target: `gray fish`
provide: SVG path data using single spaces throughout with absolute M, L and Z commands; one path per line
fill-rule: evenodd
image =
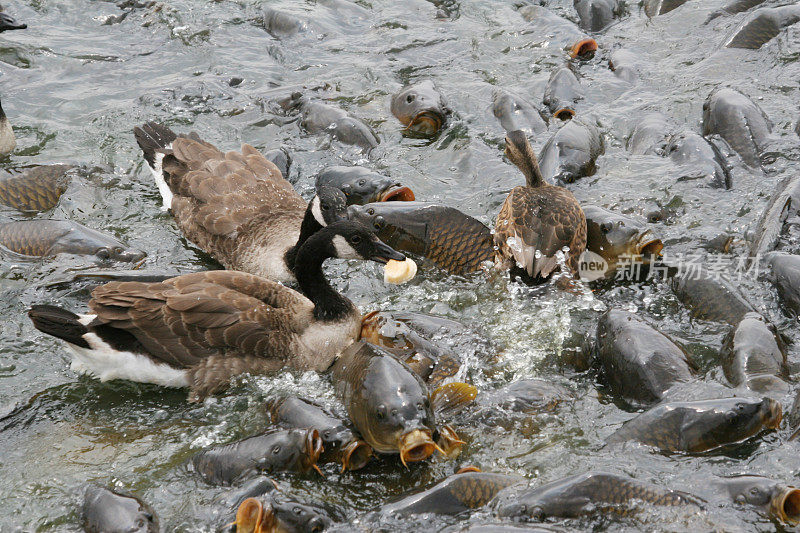
M 264 153 L 265 158 L 275 164 L 280 171 L 283 177 L 288 180 L 289 172 L 292 161 L 291 156 L 286 148 L 283 147 L 279 148 L 273 149 Z
M 494 115 L 498 120 L 502 128 L 507 132 L 517 130 L 521 130 L 530 133 L 542 133 L 547 131 L 547 123 L 538 110 L 529 102 L 520 96 L 503 89 L 495 88 L 493 94 L 492 110 Z
M 424 80 L 416 84 L 405 87 L 392 97 L 390 106 L 392 114 L 406 127 L 406 132 L 424 136 L 433 136 L 446 126 L 447 118 L 451 113 L 443 97 L 431 80 Z
M 382 347 L 404 362 L 431 387 L 436 387 L 445 379 L 456 374 L 460 368 L 461 362 L 457 354 L 451 350 L 439 345 L 431 339 L 444 333 L 451 335 L 464 332 L 464 326 L 451 320 L 419 313 L 374 311 L 364 316 L 362 322 L 361 339 Z
M 750 9 L 765 2 L 765 0 L 733 0 L 718 10 L 711 13 L 706 21 L 706 24 L 713 19 L 724 15 L 728 16 L 749 10 Z
M 573 23 L 557 15 L 548 9 L 539 5 L 526 4 L 519 11 L 523 18 L 530 23 L 529 28 L 531 33 L 539 37 L 548 45 L 554 45 L 568 52 L 571 58 L 589 59 L 593 57 L 598 48 L 597 42 Z
M 8 176 L 0 179 L 0 202 L 23 212 L 39 212 L 49 210 L 56 206 L 61 196 L 66 190 L 70 182 L 70 178 L 65 172 L 75 167 L 71 165 L 55 164 L 38 166 L 25 171 L 20 174 Z
M 604 376 L 614 393 L 631 402 L 646 405 L 661 400 L 668 389 L 676 384 L 691 381 L 693 377 L 691 365 L 684 350 L 640 318 L 628 312 L 612 308 L 600 317 L 597 328 L 596 343 L 596 354 L 602 366 Z
M 580 27 L 591 32 L 597 32 L 603 30 L 613 22 L 621 13 L 622 9 L 619 0 L 574 0 L 574 6 L 578 14 L 580 21 Z
M 663 243 L 642 223 L 630 217 L 595 206 L 586 205 L 582 206 L 587 222 L 587 250 L 602 256 L 609 267 L 604 276 L 609 277 L 614 275 L 621 259 L 627 258 L 632 261 L 640 257 L 646 262 L 658 257 L 663 249 Z
M 48 257 L 63 253 L 95 256 L 103 260 L 108 260 L 132 262 L 139 261 L 146 257 L 145 252 L 131 248 L 113 237 L 71 221 L 43 220 L 30 220 L 4 223 L 0 224 L 0 245 L 13 252 L 25 256 Z
M 644 0 L 643 5 L 646 15 L 651 18 L 656 16 L 665 14 L 683 5 L 688 0 Z
M 568 66 L 564 66 L 554 71 L 551 75 L 544 92 L 543 101 L 544 105 L 548 108 L 554 117 L 563 120 L 568 120 L 575 116 L 577 103 L 583 99 L 583 91 L 580 82 L 572 69 Z
M 641 55 L 630 50 L 626 49 L 616 49 L 611 54 L 609 60 L 609 69 L 619 78 L 633 84 L 637 82 L 640 76 L 641 66 Z
M 232 443 L 204 450 L 192 457 L 191 462 L 194 471 L 210 484 L 218 484 L 229 485 L 249 475 L 283 471 L 293 471 L 306 472 L 312 469 L 319 470 L 316 464 L 323 450 L 323 443 L 316 429 L 290 429 L 288 430 L 273 430 Z
M 575 118 L 564 125 L 550 138 L 544 146 L 539 156 L 539 164 L 542 174 L 547 181 L 552 182 L 570 183 L 580 178 L 592 175 L 596 170 L 596 160 L 605 150 L 602 136 L 598 128 L 587 120 Z
M 491 230 L 479 221 L 451 207 L 419 202 L 379 202 L 360 206 L 349 206 L 348 211 L 348 218 L 362 223 L 377 230 L 377 235 L 388 244 L 398 250 L 428 258 L 438 266 L 454 274 L 465 274 L 480 270 L 485 261 L 494 261 L 494 244 Z
M 741 92 L 728 88 L 714 90 L 703 105 L 703 135 L 719 134 L 739 154 L 747 165 L 754 168 L 760 167 L 760 155 L 764 148 L 772 130 L 772 125 L 761 108 Z
M 748 475 L 742 475 L 715 480 L 712 484 L 716 491 L 724 493 L 730 500 L 738 504 L 755 506 L 772 518 L 785 524 L 794 525 L 800 523 L 800 489 L 785 484 L 762 476 Z
M 750 256 L 754 257 L 773 250 L 777 244 L 781 234 L 787 221 L 797 216 L 800 211 L 800 175 L 790 175 L 781 181 L 756 226 L 755 234 L 750 247 Z
M 772 252 L 766 258 L 767 263 L 772 268 L 772 280 L 775 286 L 783 304 L 787 307 L 790 312 L 796 316 L 800 316 L 800 256 L 790 254 L 781 252 Z
M 160 529 L 158 517 L 148 505 L 135 496 L 118 492 L 96 485 L 89 485 L 85 491 L 81 514 L 81 522 L 86 533 L 159 533 Z
M 716 146 L 697 133 L 689 130 L 685 130 L 670 136 L 665 149 L 665 153 L 673 162 L 683 167 L 682 179 L 688 178 L 692 179 L 703 178 L 708 180 L 712 186 L 721 188 L 730 189 L 732 185 L 731 177 L 725 157 Z
M 320 462 L 339 462 L 342 466 L 342 470 L 357 470 L 363 468 L 367 463 L 372 455 L 372 448 L 362 440 L 341 420 L 319 406 L 306 400 L 293 396 L 272 398 L 267 401 L 267 411 L 270 415 L 273 423 L 284 428 L 309 428 L 317 430 L 323 442 L 324 450 L 320 458 Z
M 493 416 L 497 416 L 497 409 L 513 412 L 530 414 L 542 412 L 553 411 L 557 405 L 570 398 L 571 394 L 568 389 L 549 380 L 541 379 L 522 379 L 508 384 L 498 389 L 479 396 L 477 402 L 478 406 L 484 409 L 490 409 Z
M 374 131 L 363 122 L 350 116 L 343 110 L 318 101 L 315 101 L 300 93 L 293 93 L 288 104 L 291 108 L 298 109 L 301 114 L 301 126 L 310 134 L 326 133 L 335 139 L 345 144 L 357 146 L 368 152 L 381 143 Z
M 262 21 L 265 30 L 274 37 L 279 38 L 285 38 L 295 35 L 303 30 L 304 26 L 303 22 L 292 15 L 270 8 L 264 10 Z
M 380 348 L 362 341 L 354 344 L 345 350 L 333 365 L 333 376 L 337 394 L 346 408 L 353 424 L 367 442 L 376 452 L 386 454 L 399 453 L 402 463 L 422 461 L 431 456 L 436 448 L 433 438 L 436 422 L 427 389 L 421 379 L 405 365 Z
M 537 487 L 529 488 L 519 493 L 505 491 L 495 502 L 496 513 L 501 517 L 541 520 L 551 517 L 563 517 L 568 518 L 600 513 L 605 514 L 609 513 L 628 515 L 643 506 L 655 505 L 660 506 L 691 506 L 702 507 L 702 501 L 688 493 L 665 489 L 624 476 L 603 472 L 587 472 L 551 482 Z
M 783 343 L 772 324 L 767 323 L 763 317 L 756 313 L 748 313 L 738 325 L 726 337 L 720 354 L 725 375 L 732 386 L 736 387 L 743 386 L 758 393 L 771 391 L 788 392 L 789 386 L 785 379 L 788 374 L 786 366 L 786 355 Z
M 324 531 L 330 528 L 334 522 L 331 516 L 335 514 L 338 519 L 339 512 L 333 510 L 326 505 L 302 501 L 295 497 L 278 490 L 272 490 L 267 493 L 254 497 L 247 498 L 238 505 L 234 522 L 223 529 L 219 533 L 273 533 L 306 532 L 315 533 Z
M 717 276 L 702 268 L 687 267 L 686 271 L 674 277 L 671 284 L 673 291 L 681 302 L 687 307 L 694 318 L 727 323 L 736 326 L 748 312 L 756 312 L 755 308 L 730 281 L 723 276 Z
M 413 201 L 415 197 L 413 191 L 396 180 L 383 175 L 364 167 L 356 166 L 334 166 L 323 169 L 316 178 L 316 189 L 325 186 L 337 188 L 343 192 L 347 200 L 347 205 L 362 205 L 374 202 L 397 201 Z
M 634 440 L 657 448 L 662 451 L 699 453 L 733 443 L 740 442 L 765 430 L 778 428 L 782 418 L 781 404 L 771 399 L 727 398 L 687 402 L 669 402 L 660 404 L 628 421 L 618 430 L 606 439 L 606 443 L 613 444 Z
M 737 28 L 732 35 L 724 43 L 724 47 L 731 48 L 757 49 L 765 44 L 780 34 L 782 30 L 800 21 L 800 4 L 771 8 L 760 8 L 751 13 Z
M 663 155 L 667 140 L 674 128 L 663 114 L 656 112 L 652 112 L 644 115 L 635 125 L 627 142 L 627 148 L 632 154 L 639 155 Z
M 373 514 L 384 517 L 391 516 L 400 518 L 422 514 L 456 515 L 482 507 L 490 501 L 501 491 L 510 486 L 525 483 L 525 478 L 509 475 L 494 473 L 470 471 L 450 476 L 426 489 L 413 491 L 409 494 L 401 496 L 383 506 Z

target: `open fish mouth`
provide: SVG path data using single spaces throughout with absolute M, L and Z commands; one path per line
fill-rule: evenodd
M 782 409 L 780 403 L 769 398 L 768 411 L 766 418 L 765 426 L 770 429 L 777 429 L 782 421 Z
M 571 57 L 574 58 L 591 59 L 596 51 L 598 50 L 598 44 L 593 38 L 586 38 L 580 40 L 572 45 L 570 49 Z
M 410 188 L 396 184 L 381 192 L 378 198 L 378 202 L 397 201 L 415 201 L 415 196 L 413 192 Z
M 405 129 L 407 132 L 411 132 L 422 135 L 434 135 L 442 128 L 445 118 L 443 114 L 436 110 L 423 110 L 416 114 Z
M 430 430 L 422 430 L 416 429 L 401 435 L 399 449 L 402 463 L 406 466 L 410 462 L 417 462 L 422 461 L 430 457 L 437 449 L 441 450 L 432 439 Z
M 305 470 L 312 468 L 317 471 L 321 475 L 323 475 L 316 463 L 324 450 L 322 438 L 320 436 L 318 430 L 314 429 L 308 431 L 306 438 L 304 460 L 304 464 Z
M 235 526 L 234 532 L 239 533 L 270 533 L 274 531 L 277 525 L 277 520 L 274 511 L 271 506 L 265 507 L 262 502 L 254 498 L 248 498 L 239 505 L 236 515 L 236 521 L 229 525 Z
M 780 492 L 773 497 L 770 503 L 770 514 L 783 522 L 791 525 L 795 525 L 800 522 L 800 489 L 792 487 L 784 487 Z
M 571 120 L 576 114 L 574 110 L 569 108 L 561 108 L 554 112 L 553 116 L 563 121 Z
M 373 454 L 371 446 L 362 440 L 357 440 L 349 443 L 342 450 L 342 455 L 341 459 L 342 465 L 342 473 L 346 470 L 357 470 L 362 468 L 366 465 Z
M 663 242 L 659 239 L 654 237 L 650 231 L 648 230 L 639 237 L 637 247 L 637 254 L 644 256 L 650 256 L 651 258 L 655 258 L 659 257 L 663 248 Z

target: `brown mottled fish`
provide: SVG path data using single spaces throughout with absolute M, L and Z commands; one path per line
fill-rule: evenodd
M 61 196 L 66 191 L 71 179 L 64 173 L 75 167 L 71 165 L 54 164 L 34 167 L 17 175 L 11 175 L 0 179 L 0 202 L 23 212 L 39 212 L 49 210 L 56 206 Z

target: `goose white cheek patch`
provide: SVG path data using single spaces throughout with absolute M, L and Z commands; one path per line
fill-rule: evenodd
M 417 265 L 412 259 L 408 258 L 402 261 L 389 260 L 384 267 L 384 282 L 392 284 L 401 284 L 413 279 L 417 272 Z

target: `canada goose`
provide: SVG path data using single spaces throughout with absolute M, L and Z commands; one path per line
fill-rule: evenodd
M 577 200 L 567 189 L 545 183 L 532 149 L 524 133 L 518 129 L 507 133 L 505 154 L 526 176 L 526 186 L 515 187 L 507 197 L 498 215 L 495 228 L 494 243 L 497 248 L 495 262 L 500 268 L 510 268 L 512 277 L 520 277 L 527 282 L 540 282 L 547 278 L 559 265 L 555 254 L 565 247 L 569 247 L 567 264 L 573 272 L 577 271 L 579 257 L 586 249 L 587 228 L 585 216 Z
M 302 243 L 316 231 L 344 217 L 346 199 L 341 192 L 333 189 L 320 190 L 308 205 L 274 165 L 252 146 L 243 143 L 241 152 L 222 152 L 193 133 L 186 136 L 179 136 L 163 125 L 151 122 L 134 129 L 135 137 L 153 173 L 164 203 L 164 209 L 170 209 L 179 228 L 186 237 L 221 263 L 225 268 L 249 273 L 283 283 L 294 282 L 293 259 Z
M 298 251 L 296 276 L 302 294 L 278 283 L 246 273 L 233 271 L 213 271 L 188 274 L 158 282 L 111 282 L 95 288 L 88 306 L 94 314 L 79 315 L 52 305 L 37 305 L 30 308 L 29 315 L 37 329 L 67 341 L 74 354 L 72 370 L 92 374 L 101 380 L 124 379 L 175 387 L 190 387 L 189 401 L 198 401 L 226 387 L 232 377 L 245 373 L 266 374 L 285 368 L 321 371 L 327 369 L 342 350 L 359 337 L 362 315 L 353 303 L 330 286 L 322 271 L 322 262 L 331 257 L 366 259 L 384 263 L 391 259 L 402 261 L 405 257 L 379 240 L 371 230 L 357 222 L 339 221 L 313 234 Z

